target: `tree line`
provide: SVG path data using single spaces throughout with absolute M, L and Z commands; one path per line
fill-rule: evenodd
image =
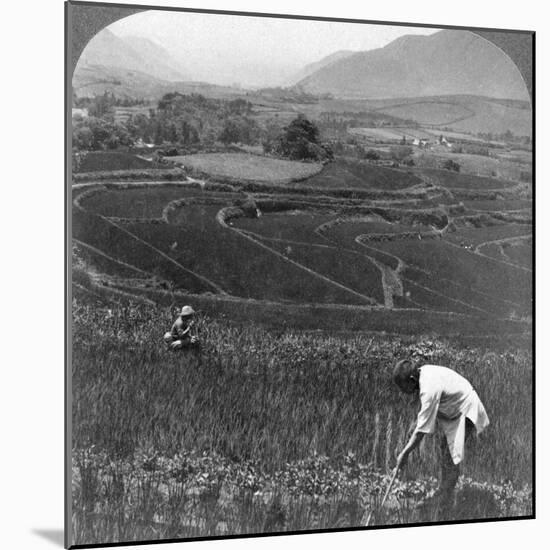
M 159 100 L 155 108 L 150 108 L 148 113 L 138 112 L 123 118 L 116 116 L 116 101 L 110 94 L 103 94 L 88 103 L 88 116 L 78 116 L 73 119 L 73 147 L 77 150 L 112 150 L 122 147 L 130 147 L 140 142 L 160 146 L 168 144 L 175 147 L 202 146 L 208 147 L 218 142 L 225 144 L 237 143 L 251 145 L 261 145 L 266 153 L 287 158 L 325 160 L 331 158 L 331 151 L 319 141 L 319 128 L 301 114 L 286 127 L 273 118 L 260 125 L 253 117 L 253 108 L 250 102 L 241 98 L 230 100 L 208 98 L 199 94 L 186 95 L 174 92 L 166 94 Z

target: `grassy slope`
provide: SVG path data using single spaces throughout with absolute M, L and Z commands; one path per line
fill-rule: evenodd
M 320 171 L 322 167 L 320 164 L 283 160 L 242 153 L 211 153 L 209 154 L 199 154 L 170 157 L 171 161 L 180 163 L 188 168 L 214 176 L 243 180 L 266 182 L 282 182 L 305 178 L 313 175 Z

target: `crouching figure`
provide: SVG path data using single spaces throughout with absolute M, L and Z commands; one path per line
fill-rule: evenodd
M 165 333 L 164 340 L 171 350 L 178 351 L 190 347 L 194 347 L 199 345 L 199 339 L 196 335 L 192 334 L 192 328 L 194 325 L 194 317 L 195 313 L 192 307 L 186 304 L 182 309 L 180 314 L 172 326 L 171 330 Z

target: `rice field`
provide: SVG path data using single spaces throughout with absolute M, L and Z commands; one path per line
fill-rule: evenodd
M 532 237 L 532 226 L 528 225 L 510 224 L 502 224 L 477 228 L 475 227 L 458 227 L 455 232 L 450 232 L 445 235 L 445 239 L 449 242 L 462 245 L 463 246 L 468 245 L 476 247 L 490 241 L 511 239 L 519 237 Z
M 486 218 L 457 217 L 452 229 L 443 234 L 437 232 L 450 222 L 444 206 L 434 209 L 415 209 L 391 208 L 391 200 L 385 207 L 361 208 L 354 215 L 352 202 L 329 197 L 277 201 L 275 194 L 262 196 L 258 201 L 260 217 L 246 215 L 235 205 L 242 204 L 245 194 L 201 189 L 198 185 L 170 184 L 98 189 L 85 192 L 78 200 L 81 207 L 74 219 L 75 238 L 103 254 L 94 258 L 96 266 L 109 264 L 106 275 L 123 277 L 130 265 L 174 291 L 206 292 L 248 299 L 308 304 L 338 304 L 427 310 L 494 318 L 529 318 L 531 314 L 531 279 L 527 254 L 515 245 L 508 256 L 499 244 L 530 235 L 530 225 Z M 361 164 L 339 163 L 331 169 L 358 178 L 365 172 L 370 177 L 374 173 Z M 481 178 L 443 173 L 446 182 L 463 185 L 486 182 Z M 224 225 L 218 218 L 221 208 L 231 207 L 238 213 Z M 309 180 L 309 185 L 328 174 L 324 171 Z M 408 184 L 409 174 L 398 172 Z M 489 246 L 495 240 L 499 246 Z
M 313 244 L 327 244 L 327 241 L 322 236 L 317 234 L 315 230 L 322 224 L 335 219 L 336 214 L 328 214 L 322 211 L 308 210 L 305 209 L 301 210 L 289 210 L 282 212 L 265 213 L 259 218 L 245 218 L 247 217 L 236 218 L 233 222 L 233 226 L 237 229 L 246 231 L 263 238 L 305 242 Z
M 366 162 L 348 162 L 339 160 L 325 166 L 321 172 L 307 180 L 307 186 L 326 189 L 337 188 L 359 189 L 363 188 L 390 191 L 402 190 L 423 183 L 416 175 L 406 172 L 373 165 Z
M 114 151 L 91 151 L 80 155 L 82 160 L 78 164 L 77 172 L 91 172 L 121 170 L 144 169 L 156 167 L 153 163 L 130 153 Z
M 449 365 L 472 381 L 487 408 L 492 423 L 468 456 L 453 513 L 454 519 L 523 516 L 532 514 L 531 430 L 530 353 L 510 346 L 498 353 L 483 348 L 464 347 L 436 338 L 300 333 L 289 327 L 273 333 L 248 322 L 239 325 L 201 315 L 197 323 L 202 345 L 201 352 L 175 355 L 166 351 L 160 337 L 173 318 L 174 309 L 134 304 L 108 308 L 79 301 L 74 302 L 72 443 L 73 497 L 72 527 L 75 544 L 220 535 L 361 526 L 380 500 L 398 451 L 403 447 L 418 405 L 393 387 L 390 374 L 395 359 L 411 354 L 420 361 Z M 428 436 L 393 489 L 388 506 L 374 517 L 374 525 L 434 521 L 433 509 L 416 506 L 421 498 L 428 496 L 437 484 L 436 439 Z
M 532 273 L 523 269 L 487 258 L 473 252 L 443 241 L 435 240 L 411 240 L 407 241 L 389 241 L 378 243 L 374 246 L 382 251 L 399 257 L 418 274 L 428 274 L 429 289 L 440 292 L 447 297 L 455 286 L 448 283 L 455 283 L 460 293 L 460 300 L 470 306 L 477 306 L 478 300 L 477 292 L 486 295 L 494 304 L 494 312 L 502 314 L 501 310 L 502 304 L 508 304 L 505 308 L 509 315 L 520 313 L 527 316 L 532 314 L 532 292 L 531 285 Z M 415 295 L 411 293 L 413 300 Z
M 451 189 L 457 188 L 461 189 L 482 190 L 492 190 L 512 187 L 517 184 L 515 182 L 499 179 L 459 173 L 447 170 L 429 169 L 423 169 L 419 172 L 426 176 L 438 185 Z M 458 156 L 453 155 L 452 158 L 460 162 Z

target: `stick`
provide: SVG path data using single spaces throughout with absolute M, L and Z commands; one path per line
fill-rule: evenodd
M 377 508 L 381 509 L 383 507 L 386 500 L 389 494 L 397 476 L 398 470 L 397 466 L 393 473 L 389 484 L 379 507 Z M 365 526 L 369 526 L 374 510 L 371 510 L 367 519 Z

